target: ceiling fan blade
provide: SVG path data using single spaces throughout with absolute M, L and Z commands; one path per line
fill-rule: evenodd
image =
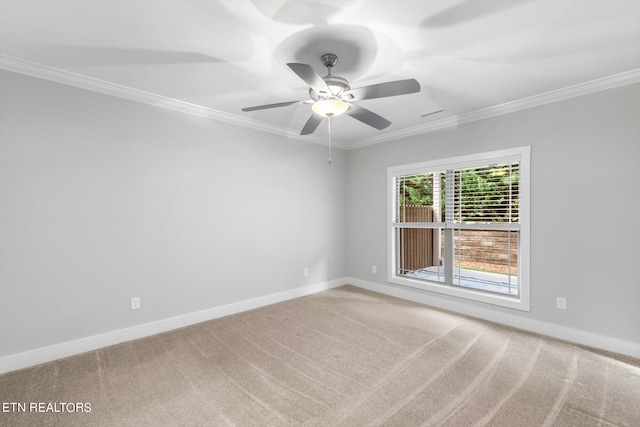
M 305 135 L 312 134 L 316 129 L 323 119 L 323 117 L 317 114 L 313 113 L 312 114 L 311 116 L 308 120 L 302 130 L 300 134 L 301 135 Z
M 346 111 L 350 116 L 362 122 L 379 130 L 381 130 L 389 126 L 391 122 L 373 112 L 362 107 L 358 106 L 354 104 L 350 104 L 350 108 Z
M 415 93 L 420 91 L 420 85 L 416 79 L 407 79 L 405 80 L 401 80 L 377 84 L 362 87 L 353 89 L 346 92 L 343 97 L 351 101 L 379 98 Z M 354 97 L 350 100 L 349 96 Z
M 279 103 L 269 104 L 258 106 L 243 108 L 242 109 L 243 112 L 246 112 L 260 110 L 274 108 L 282 107 L 298 103 L 305 102 L 303 101 L 289 101 L 287 102 L 283 102 Z
M 328 93 L 330 91 L 326 83 L 322 77 L 310 66 L 306 64 L 298 63 L 288 63 L 287 65 L 310 87 L 317 92 L 324 92 Z

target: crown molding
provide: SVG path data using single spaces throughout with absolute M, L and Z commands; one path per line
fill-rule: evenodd
M 617 87 L 640 82 L 640 68 L 587 82 L 548 92 L 490 107 L 446 118 L 394 132 L 388 133 L 365 139 L 348 144 L 348 149 L 354 149 L 426 133 L 455 126 L 462 124 L 510 113 L 592 93 Z
M 281 136 L 292 139 L 324 145 L 329 145 L 328 139 L 314 135 L 301 136 L 297 131 L 261 122 L 245 117 L 221 111 L 106 81 L 0 54 L 0 69 L 6 70 L 129 100 L 248 128 Z M 347 143 L 339 140 L 333 140 L 332 145 L 337 148 L 349 150 L 435 131 L 471 122 L 514 112 L 621 86 L 640 82 L 640 68 L 629 71 L 510 102 L 450 117 L 401 130 Z
M 249 118 L 198 105 L 114 83 L 56 68 L 47 66 L 0 54 L 0 69 L 18 73 L 63 84 L 87 90 L 188 114 L 248 128 L 281 136 L 291 139 L 314 143 L 322 145 L 329 145 L 328 139 L 314 135 L 302 136 L 296 131 L 253 120 Z M 333 139 L 331 143 L 335 148 L 346 149 L 346 143 Z

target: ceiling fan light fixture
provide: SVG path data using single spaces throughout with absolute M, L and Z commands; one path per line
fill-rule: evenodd
M 342 114 L 347 111 L 349 107 L 347 103 L 344 102 L 337 99 L 323 99 L 315 102 L 311 107 L 313 112 L 321 116 L 326 117 L 334 117 Z

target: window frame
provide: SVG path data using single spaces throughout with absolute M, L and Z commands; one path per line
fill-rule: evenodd
M 388 223 L 388 282 L 396 284 L 429 291 L 437 293 L 529 312 L 530 308 L 530 158 L 531 146 L 524 146 L 515 148 L 486 152 L 409 164 L 387 167 Z M 405 228 L 394 223 L 396 203 L 395 190 L 395 178 L 401 176 L 453 169 L 461 169 L 477 167 L 498 163 L 508 163 L 515 161 L 519 162 L 519 217 L 520 231 L 518 253 L 518 280 L 519 296 L 503 295 L 460 286 L 397 275 L 397 252 L 396 232 L 397 228 Z M 453 229 L 464 228 L 464 224 L 446 222 L 446 226 Z

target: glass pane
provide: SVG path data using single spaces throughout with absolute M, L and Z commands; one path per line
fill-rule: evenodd
M 519 192 L 519 163 L 499 164 L 483 167 L 455 170 L 454 200 L 454 222 L 471 223 L 518 222 Z
M 444 206 L 444 192 L 442 188 L 444 181 L 444 174 L 437 172 L 401 176 L 396 178 L 395 184 L 396 188 L 395 193 L 396 203 L 395 222 L 440 222 L 442 217 L 442 210 Z
M 469 287 L 482 290 L 512 295 L 518 295 L 518 241 L 519 231 L 483 230 L 466 230 L 454 229 L 454 285 Z
M 444 282 L 444 268 L 441 253 L 441 242 L 443 242 L 443 229 L 419 229 L 415 228 L 411 229 L 396 229 L 397 247 L 397 269 L 396 274 L 400 276 L 433 281 Z

